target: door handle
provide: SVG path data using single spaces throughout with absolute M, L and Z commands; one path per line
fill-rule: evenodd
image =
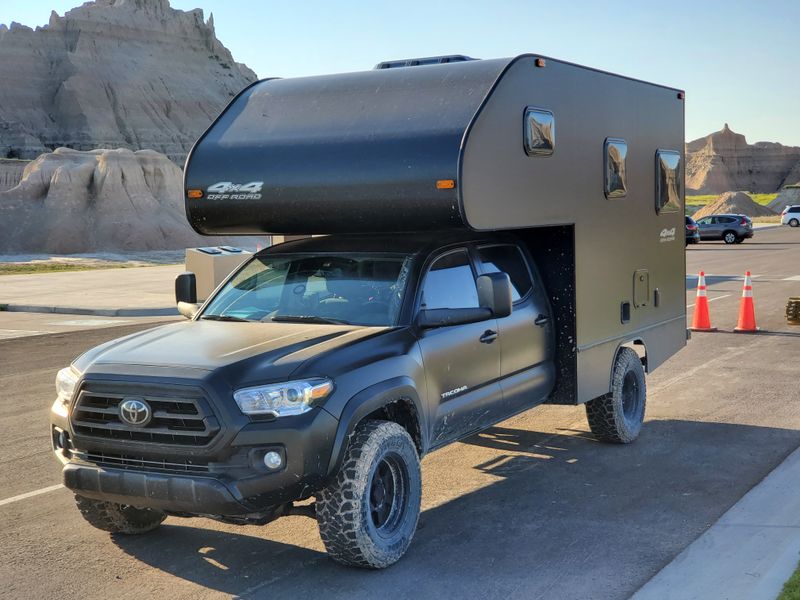
M 483 334 L 479 339 L 480 342 L 489 344 L 496 340 L 498 336 L 498 332 L 491 330 L 486 330 Z
M 550 320 L 548 316 L 541 314 L 539 314 L 537 318 L 534 320 L 534 324 L 541 327 L 545 326 L 549 321 Z

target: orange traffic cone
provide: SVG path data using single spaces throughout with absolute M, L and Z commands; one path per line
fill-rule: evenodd
M 692 323 L 690 330 L 695 331 L 715 331 L 718 329 L 711 326 L 706 285 L 704 272 L 700 271 L 698 279 L 696 301 Z
M 741 333 L 753 332 L 757 332 L 758 328 L 756 325 L 752 288 L 751 275 L 750 271 L 746 271 L 744 280 L 742 298 L 741 296 L 738 324 L 733 331 Z

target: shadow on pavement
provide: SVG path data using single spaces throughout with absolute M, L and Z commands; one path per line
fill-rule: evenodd
M 435 456 L 426 461 L 426 472 L 477 469 L 486 474 L 485 485 L 424 512 L 425 527 L 419 530 L 406 557 L 388 570 L 373 572 L 341 568 L 317 551 L 266 538 L 277 530 L 265 526 L 262 537 L 230 534 L 182 525 L 170 525 L 143 537 L 114 537 L 114 543 L 140 561 L 211 590 L 254 598 L 412 598 L 443 597 L 474 598 L 627 598 L 692 541 L 800 444 L 800 431 L 743 425 L 672 420 L 648 421 L 638 442 L 628 446 L 600 444 L 585 430 L 563 430 L 556 434 L 497 426 L 462 442 L 471 448 L 455 448 L 439 461 Z M 460 454 L 472 464 L 453 467 Z

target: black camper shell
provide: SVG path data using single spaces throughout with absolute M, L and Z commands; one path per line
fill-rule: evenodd
M 241 92 L 200 139 L 187 160 L 185 178 L 187 219 L 202 234 L 313 234 L 468 230 L 514 230 L 537 260 L 556 317 L 559 378 L 551 403 L 580 403 L 609 392 L 611 365 L 621 344 L 638 344 L 650 371 L 685 345 L 685 265 L 682 238 L 684 105 L 683 92 L 540 56 L 525 55 L 510 59 L 473 60 L 380 69 L 346 74 L 260 81 Z

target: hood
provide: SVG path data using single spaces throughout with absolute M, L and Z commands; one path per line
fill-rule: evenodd
M 197 369 L 211 371 L 255 358 L 260 368 L 283 367 L 274 369 L 276 377 L 288 375 L 305 361 L 321 354 L 375 335 L 388 328 L 321 324 L 220 322 L 212 321 L 188 321 L 158 327 L 108 342 L 89 351 L 74 362 L 76 368 L 82 372 L 92 365 L 121 365 Z

